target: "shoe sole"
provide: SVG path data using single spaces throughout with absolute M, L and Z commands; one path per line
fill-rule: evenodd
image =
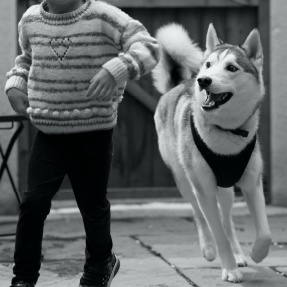
M 111 274 L 110 278 L 108 282 L 107 287 L 110 287 L 111 283 L 113 279 L 116 275 L 118 272 L 120 268 L 120 262 L 119 258 L 115 255 L 116 259 L 116 262 Z

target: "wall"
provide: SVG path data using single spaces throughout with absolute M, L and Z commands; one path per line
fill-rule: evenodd
M 271 89 L 271 156 L 272 200 L 272 204 L 281 205 L 287 206 L 287 71 L 287 59 L 286 55 L 287 51 L 287 17 L 287 0 L 270 0 L 270 12 L 271 16 L 270 23 L 270 41 L 271 55 L 270 59 Z
M 6 72 L 13 68 L 15 57 L 17 54 L 17 15 L 16 11 L 17 4 L 17 0 L 0 0 L 0 17 L 1 21 L 0 26 L 0 37 L 1 41 L 0 48 L 0 116 L 12 114 L 14 113 L 10 106 L 6 96 L 3 91 L 6 80 Z M 6 170 L 0 183 L 0 214 L 12 214 L 17 212 L 17 204 Z M 15 146 L 10 156 L 9 167 L 16 184 L 18 183 L 17 168 L 18 164 L 17 155 L 17 143 Z M 0 130 L 0 144 L 5 151 L 14 130 Z M 0 124 L 0 128 L 8 125 Z M 0 156 L 0 164 L 2 163 L 2 159 Z
M 287 80 L 286 75 L 287 59 L 286 55 L 287 39 L 286 35 L 287 27 L 287 21 L 286 17 L 287 9 L 287 0 L 270 0 L 270 47 L 271 51 L 270 60 L 270 71 L 271 77 L 270 81 L 271 107 L 271 174 L 272 181 L 271 185 L 272 197 L 272 203 L 274 204 L 287 206 L 287 193 L 286 189 L 287 185 L 287 118 L 286 114 L 287 108 L 286 94 L 287 88 Z M 1 18 L 0 33 L 1 40 L 0 49 L 0 89 L 3 90 L 6 79 L 5 74 L 14 64 L 14 60 L 17 53 L 17 35 L 16 0 L 0 0 L 0 20 Z M 7 213 L 12 213 L 17 211 L 17 206 L 14 194 L 13 194 L 9 180 L 5 171 L 2 181 L 0 183 L 0 214 Z M 16 183 L 18 182 L 18 173 L 17 168 L 18 164 L 17 153 L 17 146 L 16 144 L 10 157 L 9 166 Z M 13 112 L 3 92 L 0 94 L 0 115 L 12 114 Z M 0 143 L 5 149 L 12 134 L 11 130 L 3 131 L 0 130 Z

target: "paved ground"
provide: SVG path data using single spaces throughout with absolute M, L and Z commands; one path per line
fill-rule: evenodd
M 201 255 L 195 225 L 191 216 L 191 211 L 188 204 L 180 203 L 173 204 L 169 203 L 148 203 L 140 205 L 122 205 L 117 202 L 112 208 L 112 233 L 114 241 L 114 250 L 119 256 L 121 260 L 121 270 L 112 283 L 113 287 L 178 287 L 198 286 L 202 287 L 233 286 L 234 284 L 222 282 L 220 278 L 220 263 L 218 258 L 212 263 L 207 262 Z M 68 212 L 75 212 L 75 210 L 62 209 L 52 213 L 46 223 L 43 245 L 44 259 L 42 266 L 41 275 L 37 286 L 48 287 L 59 287 L 78 286 L 83 264 L 84 248 L 85 237 L 81 219 L 78 213 L 63 213 Z M 249 267 L 242 268 L 245 281 L 235 286 L 241 287 L 258 286 L 262 287 L 269 286 L 287 286 L 287 209 L 272 207 L 268 207 L 267 211 L 272 232 L 273 240 L 270 253 L 267 259 L 256 266 L 248 256 Z M 243 204 L 237 204 L 234 210 L 234 219 L 239 238 L 247 255 L 252 242 L 255 236 L 255 232 L 246 208 Z M 14 240 L 14 236 L 10 237 L 0 238 L 0 287 L 10 286 L 10 279 L 12 275 Z M 11 232 L 15 231 L 15 217 L 0 217 L 0 233 Z M 60 207 L 54 204 L 55 209 Z M 66 204 L 71 207 L 71 202 Z

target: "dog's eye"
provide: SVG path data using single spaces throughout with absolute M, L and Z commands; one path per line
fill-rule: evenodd
M 209 63 L 211 62 L 207 62 L 206 64 L 206 68 L 209 68 L 211 64 Z
M 240 70 L 233 65 L 229 65 L 227 68 L 228 71 L 233 72 L 237 72 L 235 71 Z

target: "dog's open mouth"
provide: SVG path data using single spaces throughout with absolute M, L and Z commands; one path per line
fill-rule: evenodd
M 202 107 L 205 110 L 211 110 L 216 109 L 221 105 L 225 104 L 226 103 L 230 100 L 233 95 L 231 92 L 226 92 L 218 94 L 211 93 L 208 91 L 206 91 L 206 99 Z

